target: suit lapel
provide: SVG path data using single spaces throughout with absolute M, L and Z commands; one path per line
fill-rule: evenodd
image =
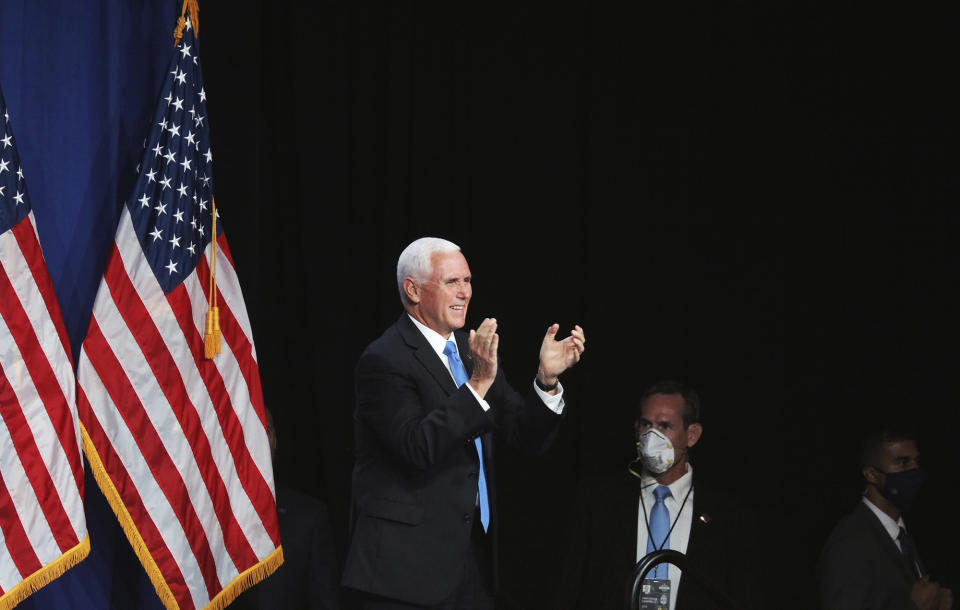
M 873 534 L 877 536 L 883 549 L 883 552 L 887 555 L 889 559 L 903 568 L 902 572 L 910 583 L 914 580 L 913 568 L 909 564 L 904 556 L 878 518 L 867 506 L 861 502 L 856 509 L 862 518 L 867 522 Z
M 617 553 L 626 553 L 623 565 L 634 565 L 638 562 L 637 557 L 637 547 L 640 527 L 646 527 L 646 516 L 640 511 L 640 496 L 642 489 L 642 484 L 640 479 L 635 478 L 632 474 L 627 474 L 630 478 L 629 491 L 629 502 L 624 503 L 625 515 L 621 517 L 623 525 L 627 527 L 622 531 L 629 531 L 633 533 L 629 540 L 624 541 L 626 549 Z
M 457 391 L 457 386 L 446 366 L 420 331 L 409 318 L 408 314 L 403 313 L 397 324 L 400 333 L 408 347 L 412 350 L 414 357 L 428 372 L 448 395 Z
M 459 390 L 449 370 L 420 331 L 405 312 L 397 323 L 398 329 L 408 347 L 412 350 L 414 357 L 429 373 L 436 381 L 449 397 Z M 457 344 L 460 356 L 469 377 L 472 373 L 473 363 L 470 355 L 468 334 L 455 331 L 453 336 Z M 484 456 L 488 463 L 493 457 L 493 435 L 491 430 L 482 435 Z
M 730 552 L 729 542 L 725 541 L 724 533 L 731 527 L 730 520 L 734 518 L 728 507 L 724 507 L 710 488 L 697 487 L 695 477 L 692 499 L 691 525 L 686 554 L 692 564 L 703 573 L 709 574 L 709 565 L 715 562 L 724 560 L 724 556 Z M 685 588 L 681 580 L 681 591 Z
M 474 368 L 474 364 L 470 350 L 469 343 L 469 336 L 466 332 L 455 331 L 453 336 L 456 341 L 461 360 L 469 378 L 472 374 Z M 493 431 L 491 430 L 481 434 L 484 458 L 488 464 L 493 457 L 494 448 Z M 490 394 L 485 397 L 489 400 Z M 496 421 L 493 425 L 496 426 Z
M 691 525 L 686 554 L 697 556 L 700 552 L 699 547 L 713 535 L 713 528 L 709 526 L 714 517 L 715 508 L 712 504 L 709 491 L 694 488 L 692 499 L 692 508 Z
M 469 339 L 467 334 L 462 332 L 454 332 L 454 337 L 457 343 L 459 353 L 467 373 L 468 377 L 472 375 L 474 365 L 469 345 Z

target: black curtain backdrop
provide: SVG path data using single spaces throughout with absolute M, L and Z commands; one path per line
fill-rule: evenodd
M 531 382 L 540 338 L 550 322 L 585 327 L 589 348 L 581 365 L 564 376 L 569 407 L 561 439 L 548 455 L 535 461 L 500 448 L 504 586 L 519 608 L 542 608 L 556 572 L 567 505 L 582 477 L 624 467 L 633 455 L 632 414 L 642 387 L 663 377 L 682 379 L 702 392 L 705 433 L 693 457 L 698 475 L 734 491 L 756 510 L 765 545 L 764 563 L 772 608 L 815 608 L 814 564 L 831 525 L 858 500 L 857 437 L 867 423 L 884 417 L 919 428 L 928 476 L 927 495 L 908 521 L 935 578 L 960 589 L 957 524 L 950 499 L 958 484 L 954 439 L 956 422 L 958 165 L 957 7 L 931 4 L 880 9 L 875 3 L 760 2 L 670 3 L 204 3 L 200 31 L 217 167 L 218 202 L 252 317 L 267 404 L 275 413 L 280 439 L 277 479 L 328 501 L 341 554 L 345 540 L 352 448 L 353 368 L 361 350 L 401 313 L 394 275 L 398 252 L 415 237 L 438 234 L 460 244 L 471 265 L 476 285 L 468 323 L 493 315 L 500 321 L 503 366 L 515 386 Z

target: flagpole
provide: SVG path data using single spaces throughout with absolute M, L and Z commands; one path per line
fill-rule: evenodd
M 216 293 L 216 255 L 217 249 L 216 208 L 215 199 L 212 198 L 212 233 L 210 263 L 210 272 L 208 307 L 204 337 L 204 359 L 212 359 L 221 352 L 220 338 L 219 315 Z M 197 0 L 184 0 L 180 16 L 174 34 L 175 47 L 181 41 L 183 29 L 186 25 L 186 14 L 189 9 L 190 22 L 194 30 L 194 36 L 199 38 L 198 4 Z

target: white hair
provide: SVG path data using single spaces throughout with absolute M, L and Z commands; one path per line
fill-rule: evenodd
M 400 254 L 397 265 L 397 282 L 402 303 L 409 303 L 404 288 L 404 278 L 410 277 L 420 284 L 426 281 L 433 275 L 433 267 L 432 258 L 434 254 L 460 251 L 459 246 L 445 239 L 433 237 L 423 237 L 412 242 Z

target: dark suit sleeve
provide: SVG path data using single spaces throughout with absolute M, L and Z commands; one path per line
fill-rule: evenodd
M 497 379 L 485 398 L 490 406 L 498 428 L 498 434 L 505 443 L 518 451 L 533 455 L 539 455 L 545 452 L 555 440 L 562 417 L 548 408 L 533 388 L 532 379 L 525 396 L 516 391 L 507 383 L 501 368 L 498 372 Z
M 454 447 L 461 448 L 467 442 L 493 427 L 493 420 L 483 409 L 468 388 L 462 387 L 447 396 L 433 378 L 422 379 L 408 370 L 411 363 L 401 358 L 392 358 L 376 353 L 366 352 L 357 365 L 356 383 L 357 403 L 356 416 L 375 437 L 392 458 L 405 466 L 427 471 L 440 462 Z M 425 406 L 424 399 L 432 399 L 429 411 Z
M 822 552 L 817 570 L 819 583 L 820 601 L 822 610 L 854 610 L 871 607 L 870 592 L 875 586 L 873 571 L 865 559 L 863 542 L 842 529 L 831 534 Z

